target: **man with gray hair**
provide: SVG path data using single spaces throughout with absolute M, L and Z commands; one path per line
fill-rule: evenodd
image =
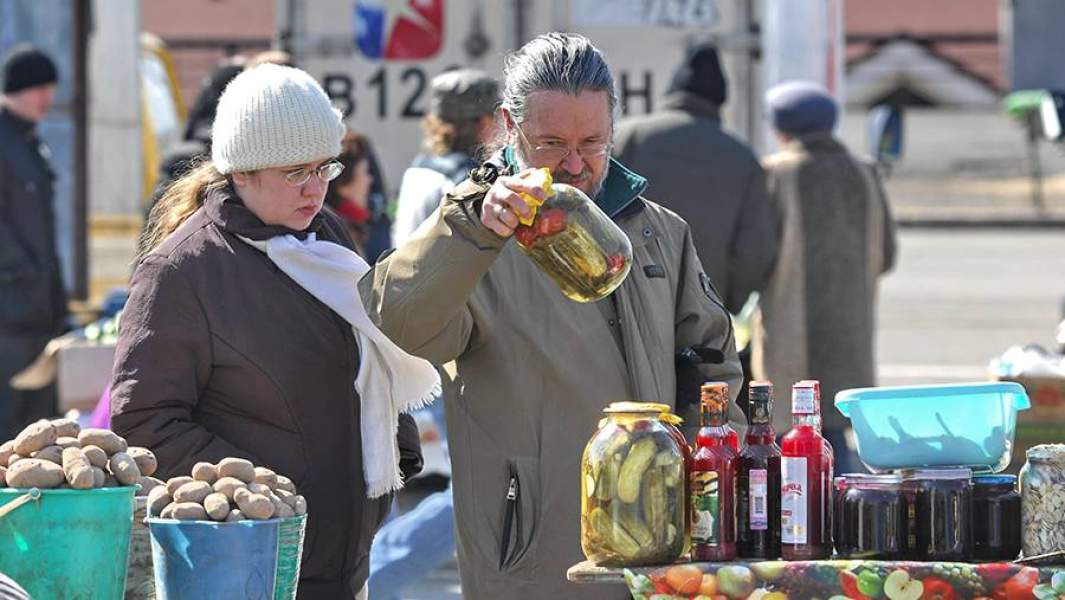
M 583 559 L 580 542 L 580 465 L 582 452 L 609 402 L 633 399 L 674 403 L 676 384 L 674 353 L 694 349 L 708 360 L 699 366 L 705 380 L 727 381 L 734 395 L 742 379 L 729 318 L 698 260 L 688 226 L 679 216 L 641 197 L 646 181 L 609 157 L 616 104 L 614 80 L 602 54 L 585 37 L 551 32 L 537 37 L 507 58 L 501 112 L 503 131 L 497 153 L 445 197 L 438 209 L 411 239 L 380 261 L 358 284 L 363 301 L 373 321 L 403 349 L 443 366 L 459 557 L 464 597 L 472 600 L 540 598 L 595 599 L 628 597 L 627 592 L 567 583 L 566 569 Z M 583 190 L 630 238 L 633 248 L 633 271 L 611 296 L 594 303 L 571 302 L 510 240 L 522 216 L 532 215 L 521 193 L 543 198 L 545 193 L 523 177 L 535 168 L 550 168 L 555 179 Z

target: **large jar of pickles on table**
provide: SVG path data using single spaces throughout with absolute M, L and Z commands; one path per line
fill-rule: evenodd
M 583 552 L 589 560 L 604 566 L 634 566 L 671 563 L 682 554 L 685 538 L 685 516 L 686 476 L 683 450 L 675 437 L 660 420 L 660 411 L 652 407 L 641 408 L 632 404 L 605 408 L 606 417 L 585 448 L 581 464 L 582 496 L 581 540 Z

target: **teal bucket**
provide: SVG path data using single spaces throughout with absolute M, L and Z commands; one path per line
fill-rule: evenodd
M 223 598 L 235 600 L 290 600 L 296 597 L 307 515 L 290 518 L 227 523 L 151 518 L 146 519 L 151 535 L 156 597 L 160 600 Z
M 134 486 L 84 490 L 33 490 L 0 489 L 0 571 L 12 578 L 37 600 L 121 600 L 124 594 L 134 503 Z

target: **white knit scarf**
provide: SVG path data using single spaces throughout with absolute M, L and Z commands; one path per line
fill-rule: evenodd
M 313 232 L 303 242 L 292 235 L 275 236 L 265 241 L 256 241 L 240 236 L 242 240 L 263 252 L 283 272 L 351 325 L 360 350 L 360 363 L 354 384 L 361 400 L 361 430 L 364 472 L 368 497 L 375 498 L 403 487 L 397 439 L 398 415 L 424 407 L 440 394 L 439 374 L 429 362 L 406 353 L 385 336 L 369 318 L 357 289 L 357 283 L 371 268 L 358 254 L 338 244 L 317 240 Z

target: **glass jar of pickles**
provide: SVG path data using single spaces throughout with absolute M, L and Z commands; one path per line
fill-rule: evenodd
M 660 420 L 660 411 L 652 407 L 629 406 L 612 406 L 604 410 L 607 415 L 585 448 L 581 465 L 581 544 L 586 558 L 598 564 L 608 566 L 633 566 L 671 563 L 681 555 L 686 537 L 685 520 L 686 473 L 683 452 L 674 435 Z
M 559 288 L 566 297 L 578 302 L 592 302 L 608 296 L 624 281 L 630 271 L 632 260 L 632 247 L 628 236 L 586 195 L 577 188 L 564 184 L 553 184 L 549 168 L 529 171 L 527 177 L 536 179 L 535 184 L 545 190 L 547 196 L 541 206 L 527 194 L 523 198 L 537 211 L 533 217 L 523 220 L 516 229 L 514 235 L 519 247 Z

